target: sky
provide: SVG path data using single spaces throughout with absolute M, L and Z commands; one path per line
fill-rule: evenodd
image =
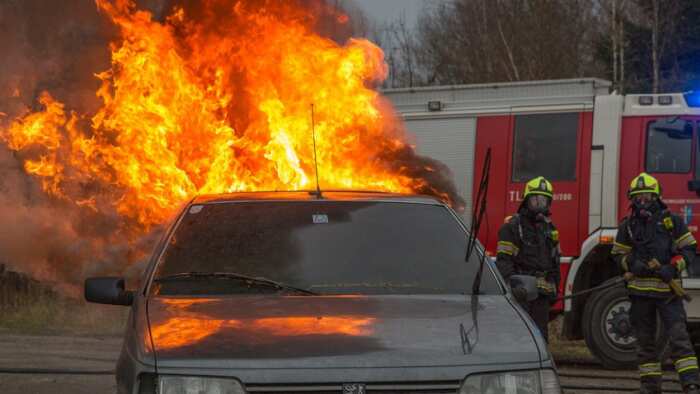
M 417 18 L 424 5 L 432 0 L 354 0 L 358 5 L 363 8 L 367 16 L 373 19 L 379 24 L 396 19 L 405 11 L 406 20 L 411 27 L 415 26 Z

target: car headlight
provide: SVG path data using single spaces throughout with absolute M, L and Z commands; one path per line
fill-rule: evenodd
M 237 380 L 228 378 L 198 377 L 167 375 L 158 377 L 158 394 L 245 394 L 246 392 L 241 383 Z
M 557 374 L 553 370 L 547 369 L 541 370 L 519 371 L 495 373 L 479 374 L 469 376 L 465 381 L 460 391 L 460 394 L 561 394 L 561 390 Z

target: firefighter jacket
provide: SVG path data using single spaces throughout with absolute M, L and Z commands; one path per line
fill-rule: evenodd
M 634 274 L 634 278 L 628 282 L 627 286 L 631 295 L 654 297 L 668 297 L 672 291 L 668 283 L 662 281 L 657 270 L 648 269 L 647 263 L 655 258 L 661 265 L 671 264 L 673 260 L 677 269 L 676 278 L 680 277 L 680 273 L 695 257 L 696 241 L 681 218 L 669 212 L 663 203 L 660 209 L 649 217 L 643 217 L 633 214 L 623 220 L 619 226 L 615 242 L 611 253 L 614 259 L 624 272 L 630 272 Z
M 559 265 L 560 253 L 558 232 L 556 228 L 548 217 L 543 220 L 536 220 L 528 216 L 525 210 L 521 209 L 520 213 L 509 217 L 500 229 L 497 247 L 497 256 L 496 265 L 503 277 L 508 281 L 511 275 L 516 274 L 532 275 L 538 277 L 538 287 L 542 295 L 556 296 L 557 287 L 560 279 Z

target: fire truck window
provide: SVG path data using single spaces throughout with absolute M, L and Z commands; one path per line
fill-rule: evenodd
M 545 114 L 519 115 L 515 117 L 515 136 L 512 179 L 515 182 L 523 182 L 538 176 L 543 176 L 554 181 L 567 181 L 576 179 L 577 142 L 579 123 L 579 113 L 558 113 L 556 114 Z
M 695 165 L 695 174 L 694 179 L 700 179 L 700 135 L 696 138 Z M 700 128 L 700 121 L 695 124 L 696 129 Z
M 686 173 L 690 171 L 691 167 L 692 145 L 692 123 L 684 120 L 671 118 L 667 119 L 659 119 L 648 123 L 647 132 L 646 171 L 652 173 Z

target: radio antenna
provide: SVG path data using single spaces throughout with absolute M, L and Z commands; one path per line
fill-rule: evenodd
M 322 195 L 319 182 L 319 177 L 317 157 L 316 149 L 315 130 L 314 106 L 315 104 L 311 103 L 311 125 L 313 145 L 314 161 L 315 168 L 316 190 L 314 194 L 319 198 L 322 198 Z

